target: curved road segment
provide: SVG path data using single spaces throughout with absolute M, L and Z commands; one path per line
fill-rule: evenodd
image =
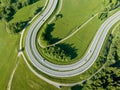
M 73 64 L 67 65 L 56 65 L 52 63 L 49 62 L 42 57 L 39 53 L 36 47 L 36 36 L 39 29 L 45 22 L 50 16 L 52 14 L 56 7 L 58 2 L 58 0 L 49 0 L 48 4 L 45 10 L 44 11 L 37 20 L 33 23 L 28 32 L 26 38 L 25 45 L 25 49 L 29 59 L 32 64 L 39 70 L 48 75 L 58 77 L 69 77 L 77 75 L 84 72 L 85 71 L 90 68 L 93 63 L 94 63 L 98 56 L 101 49 L 106 36 L 108 32 L 113 25 L 120 20 L 120 11 L 116 13 L 107 19 L 101 26 L 95 36 L 87 52 L 83 58 L 77 62 Z

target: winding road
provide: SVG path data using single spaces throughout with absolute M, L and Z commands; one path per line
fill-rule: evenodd
M 77 75 L 84 72 L 85 71 L 90 68 L 93 63 L 94 63 L 98 56 L 103 44 L 107 34 L 110 29 L 114 24 L 120 20 L 120 11 L 119 11 L 107 19 L 101 26 L 97 32 L 87 52 L 82 59 L 77 62 L 73 64 L 67 65 L 57 65 L 49 62 L 42 57 L 39 53 L 36 47 L 36 37 L 37 33 L 41 27 L 51 15 L 55 9 L 57 5 L 58 1 L 59 0 L 49 0 L 49 1 L 46 8 L 42 14 L 39 17 L 31 26 L 26 36 L 25 45 L 25 47 L 26 53 L 30 61 L 37 69 L 46 74 L 51 76 L 60 77 L 69 77 Z

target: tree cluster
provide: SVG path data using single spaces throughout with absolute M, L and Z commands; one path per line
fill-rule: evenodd
M 46 48 L 43 50 L 44 54 L 48 54 L 46 55 L 49 56 L 55 59 L 55 60 L 62 61 L 68 61 L 74 59 L 77 55 L 75 47 L 73 47 L 69 44 L 64 44 L 66 43 L 62 44 L 61 44 L 54 46 Z
M 52 57 L 58 60 L 65 61 L 71 60 L 70 59 L 70 57 L 65 54 L 65 51 L 58 47 L 51 47 L 44 49 L 44 53 L 46 53 L 50 55 Z
M 12 23 L 8 24 L 8 28 L 10 29 L 11 33 L 17 33 L 21 31 L 26 25 L 27 22 L 14 22 L 16 23 Z
M 90 81 L 85 82 L 82 86 L 83 86 L 82 90 L 117 90 L 118 89 L 119 90 L 120 88 L 120 70 L 118 70 L 115 68 L 110 67 L 105 69 L 104 69 L 90 80 Z
M 15 10 L 12 6 L 8 5 L 10 6 L 5 6 L 0 8 L 1 9 L 0 12 L 0 19 L 2 19 L 2 18 L 7 21 L 11 20 L 13 15 L 15 14 Z

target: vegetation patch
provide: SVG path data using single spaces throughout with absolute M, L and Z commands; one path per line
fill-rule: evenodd
M 53 63 L 58 64 L 57 62 L 59 62 L 60 65 L 62 63 L 67 64 L 73 62 L 71 60 L 75 58 L 77 56 L 75 47 L 72 47 L 72 45 L 66 44 L 60 44 L 53 47 L 50 47 L 42 49 L 42 54 L 43 54 L 47 57 L 43 57 L 45 58 L 49 61 Z
M 89 80 L 80 85 L 79 87 L 81 87 L 81 90 L 91 90 L 95 89 L 100 90 L 98 89 L 102 90 L 106 89 L 110 90 L 114 90 L 118 89 L 118 90 L 120 89 L 119 85 L 120 87 L 119 81 L 120 83 L 120 69 L 119 71 L 120 63 L 120 35 L 119 37 L 120 31 L 120 23 L 118 26 L 117 24 L 117 28 L 115 25 L 114 29 L 115 29 L 114 33 L 112 33 L 113 38 L 111 43 L 110 46 L 108 44 L 106 47 L 106 51 L 108 52 L 105 52 L 105 56 L 101 55 L 104 57 L 106 57 L 105 60 L 107 61 L 103 69 L 93 77 Z M 108 47 L 109 46 L 109 49 Z
M 7 26 L 10 30 L 11 33 L 17 33 L 21 31 L 27 24 L 28 21 L 24 22 L 19 22 L 11 23 Z

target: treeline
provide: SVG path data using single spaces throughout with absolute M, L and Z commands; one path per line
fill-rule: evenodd
M 84 82 L 84 83 L 81 87 L 83 88 L 80 90 L 119 90 L 120 88 L 120 70 L 116 69 L 118 68 L 109 67 L 105 69 L 104 69 L 90 80 L 86 82 Z
M 110 67 L 109 67 L 105 69 L 102 69 L 100 73 L 96 74 L 91 80 L 87 81 L 86 80 L 83 84 L 79 85 L 78 85 L 71 87 L 71 90 L 120 90 L 120 70 L 116 68 Z
M 105 7 L 103 11 L 100 13 L 99 13 L 98 17 L 101 21 L 102 20 L 108 17 L 109 11 L 111 11 L 115 9 L 120 6 L 120 0 L 104 0 Z

